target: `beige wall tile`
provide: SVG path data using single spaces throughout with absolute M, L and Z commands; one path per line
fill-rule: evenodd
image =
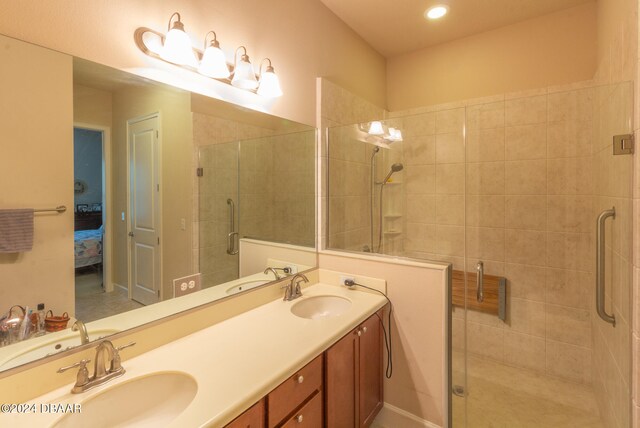
M 546 268 L 546 302 L 581 309 L 590 309 L 591 307 L 594 278 L 592 273 L 564 269 Z
M 575 232 L 590 232 L 593 227 L 592 198 L 589 196 L 557 195 L 559 196 L 548 196 L 547 201 L 548 231 Z
M 513 297 L 542 302 L 546 301 L 545 300 L 546 269 L 542 267 L 520 264 L 506 263 L 505 268 L 505 276 L 508 282 L 508 294 Z
M 436 112 L 436 134 L 452 133 L 456 132 L 460 133 L 463 131 L 465 122 L 465 108 L 456 108 L 453 109 Z
M 406 223 L 406 233 L 404 245 L 407 251 L 413 251 L 433 253 L 437 252 L 437 243 L 436 226 L 422 223 Z
M 545 341 L 543 338 L 509 331 L 505 331 L 504 336 L 504 362 L 512 366 L 521 367 L 542 372 L 545 370 Z
M 464 226 L 465 202 L 464 195 L 436 195 L 436 223 L 444 225 L 457 225 Z
M 569 120 L 586 121 L 591 120 L 593 116 L 593 109 L 594 93 L 592 87 L 578 90 L 548 94 L 548 121 L 553 122 Z
M 505 256 L 505 262 L 512 263 L 540 266 L 546 266 L 547 252 L 546 246 L 547 236 L 546 232 L 509 229 L 507 229 L 505 235 L 505 245 L 506 249 Z
M 504 330 L 500 328 L 496 328 L 481 324 L 471 323 L 467 323 L 467 344 L 469 352 L 488 358 L 499 361 L 503 361 L 504 355 Z
M 540 95 L 531 97 L 511 99 L 505 101 L 505 125 L 508 126 L 532 124 L 546 122 L 547 118 L 547 95 Z
M 473 258 L 478 258 L 483 260 L 504 261 L 504 256 L 505 246 L 504 242 L 505 238 L 505 233 L 504 229 L 466 227 L 466 248 L 467 256 Z
M 587 233 L 565 233 L 549 232 L 547 239 L 547 266 L 551 267 L 575 270 L 590 271 L 593 269 L 593 262 L 590 240 L 590 235 Z
M 465 162 L 465 143 L 463 135 L 461 132 L 452 132 L 454 133 L 438 134 L 436 137 L 436 163 L 440 164 L 447 163 L 460 163 Z
M 421 193 L 424 194 L 434 194 L 436 189 L 436 169 L 434 165 L 407 165 L 404 170 L 405 190 L 407 194 Z
M 549 158 L 557 158 L 587 156 L 591 154 L 592 148 L 592 133 L 593 127 L 591 121 L 563 121 L 559 122 L 552 122 L 547 125 L 547 146 Z
M 436 224 L 436 199 L 435 195 L 421 194 L 412 194 L 407 196 L 407 205 L 406 210 L 407 222 L 429 223 Z
M 523 333 L 544 338 L 545 336 L 545 312 L 544 303 L 516 298 L 512 298 L 508 307 L 508 316 L 507 321 L 511 331 Z
M 435 113 L 427 113 L 405 117 L 402 119 L 403 127 L 403 136 L 409 137 L 411 136 L 434 135 L 435 131 L 436 116 Z
M 465 230 L 464 226 L 456 226 L 436 225 L 436 252 L 442 255 L 464 257 L 465 239 Z
M 467 128 L 472 130 L 477 129 L 490 129 L 503 127 L 505 122 L 505 105 L 504 101 L 490 103 L 473 105 L 467 107 L 466 116 Z
M 459 164 L 448 164 L 436 165 L 436 193 L 441 194 L 465 194 L 465 166 L 464 162 Z
M 584 347 L 591 347 L 591 323 L 589 311 L 585 310 L 550 304 L 546 304 L 546 335 L 547 339 L 568 343 Z
M 466 182 L 467 194 L 478 195 L 504 195 L 505 189 L 505 167 L 504 162 L 483 162 L 479 163 L 467 163 L 466 168 Z
M 436 140 L 434 135 L 427 135 L 425 136 L 419 136 L 405 137 L 403 142 L 404 156 L 404 161 L 406 165 L 414 165 L 435 164 L 436 145 Z
M 491 129 L 476 129 L 468 130 L 466 140 L 466 161 L 469 162 L 495 161 L 504 160 L 505 154 L 505 133 L 504 128 L 493 128 Z
M 505 226 L 505 197 L 501 195 L 474 195 L 466 194 L 466 225 L 469 226 L 498 228 Z
M 591 376 L 591 354 L 588 349 L 564 343 L 552 341 L 547 341 L 546 346 L 546 369 L 547 373 L 563 378 L 568 378 L 580 382 L 589 383 Z
M 542 230 L 546 230 L 547 210 L 547 200 L 546 196 L 520 196 L 510 195 L 505 197 L 505 224 L 507 228 L 514 229 Z
M 547 155 L 547 127 L 545 123 L 540 124 L 505 127 L 505 151 L 507 160 L 522 160 L 545 159 Z
M 545 195 L 547 191 L 547 168 L 545 160 L 529 160 L 525 161 L 507 161 L 505 164 L 505 170 L 506 194 L 511 195 Z
M 549 194 L 554 195 L 562 194 L 567 195 L 572 195 L 576 194 L 583 195 L 588 195 L 592 192 L 591 171 L 591 163 L 590 158 L 567 158 L 565 159 L 549 159 L 547 162 L 548 174 L 548 190 Z

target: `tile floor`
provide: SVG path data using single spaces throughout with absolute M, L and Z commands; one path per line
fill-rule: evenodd
M 508 366 L 488 360 L 470 356 L 467 361 L 468 383 L 465 415 L 465 398 L 454 396 L 453 404 L 453 428 L 459 428 L 575 428 L 605 428 L 601 421 L 593 391 L 589 385 L 571 382 Z M 453 363 L 454 371 L 454 384 L 464 382 L 464 361 L 461 353 L 454 353 Z
M 86 323 L 92 321 L 132 310 L 143 306 L 143 305 L 127 298 L 127 291 L 119 287 L 115 287 L 113 292 L 106 293 L 102 287 L 102 281 L 101 272 L 84 272 L 76 274 L 75 289 L 75 302 L 76 300 L 75 314 L 76 318 L 81 320 Z

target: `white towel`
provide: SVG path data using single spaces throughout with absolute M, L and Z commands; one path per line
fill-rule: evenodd
M 14 253 L 27 251 L 31 251 L 33 245 L 34 213 L 34 209 L 0 209 L 0 253 Z

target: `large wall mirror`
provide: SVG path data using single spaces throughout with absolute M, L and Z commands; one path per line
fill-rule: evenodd
M 0 224 L 0 241 L 12 230 L 11 221 L 25 221 L 15 209 L 34 209 L 32 250 L 0 252 L 0 372 L 81 344 L 80 333 L 71 330 L 76 319 L 85 324 L 91 341 L 221 298 L 229 297 L 316 265 L 315 177 L 316 135 L 314 128 L 186 91 L 0 35 L 0 83 L 3 95 L 0 99 L 0 185 L 0 216 L 18 216 Z M 66 329 L 38 335 L 34 326 L 27 335 L 11 324 L 27 307 L 35 312 L 41 303 L 56 316 L 70 316 Z M 64 205 L 64 213 L 53 210 Z

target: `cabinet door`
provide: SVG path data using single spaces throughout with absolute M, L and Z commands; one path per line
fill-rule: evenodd
M 236 419 L 226 426 L 226 428 L 263 428 L 265 425 L 265 411 L 264 398 L 257 403 L 249 409 L 239 416 Z
M 359 427 L 366 427 L 370 426 L 383 404 L 383 385 L 382 368 L 383 364 L 382 351 L 382 342 L 380 321 L 378 317 L 374 314 L 360 326 L 361 333 L 359 337 L 359 389 L 360 393 L 359 402 Z
M 352 331 L 326 351 L 326 375 L 325 379 L 326 397 L 326 426 L 333 428 L 350 428 L 356 426 L 356 405 L 358 397 L 356 388 L 357 374 L 358 342 L 356 332 Z

